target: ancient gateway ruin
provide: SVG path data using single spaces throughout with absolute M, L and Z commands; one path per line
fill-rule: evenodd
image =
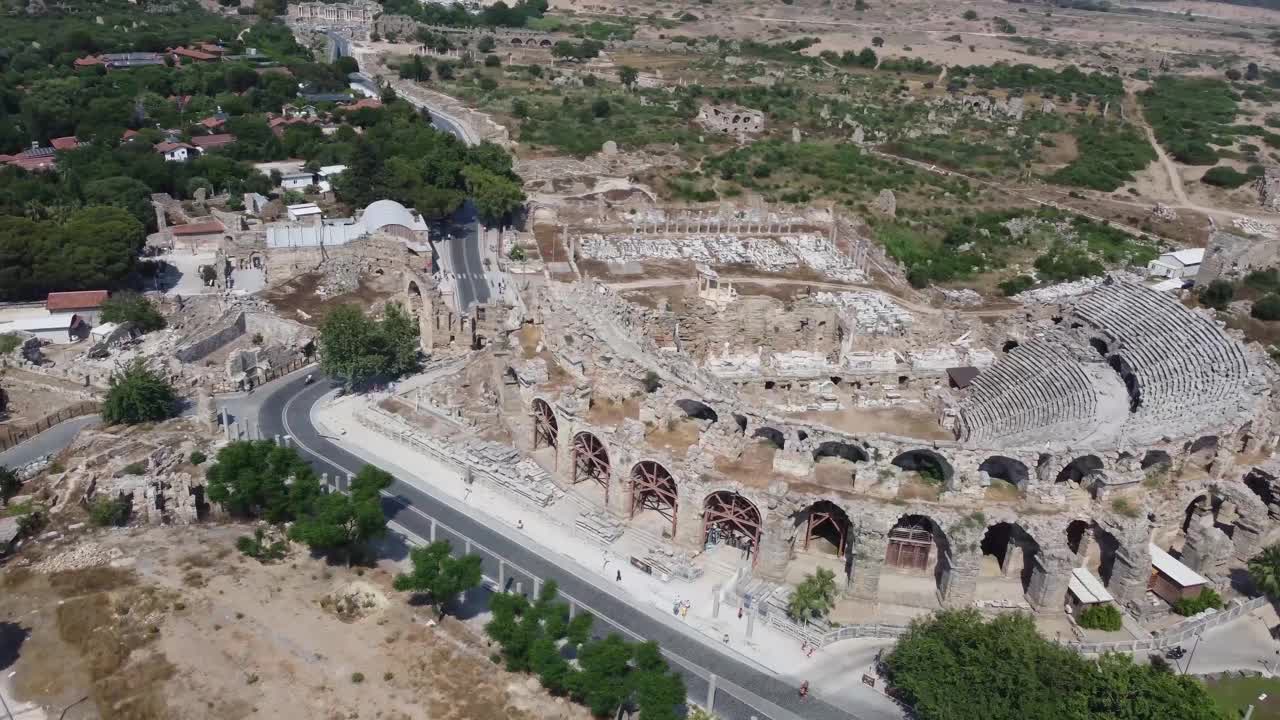
M 536 343 L 508 356 L 500 404 L 524 408 L 517 418 L 506 417 L 514 443 L 548 469 L 559 486 L 585 500 L 622 536 L 650 549 L 646 561 L 668 573 L 692 572 L 686 566 L 742 568 L 783 592 L 816 566 L 835 570 L 848 599 L 864 606 L 956 607 L 999 598 L 1046 612 L 1062 611 L 1074 573 L 1082 567 L 1137 616 L 1151 613 L 1152 545 L 1180 554 L 1181 562 L 1216 583 L 1277 535 L 1277 463 L 1267 460 L 1276 444 L 1273 370 L 1262 354 L 1205 314 L 1124 278 L 1110 278 L 1090 290 L 1050 304 L 1029 304 L 992 322 L 954 312 L 912 313 L 887 296 L 871 292 L 810 294 L 786 303 L 767 296 L 722 293 L 677 307 L 635 303 L 599 282 L 546 283 L 529 299 L 526 332 L 536 331 Z M 698 295 L 706 295 L 714 272 L 704 269 Z

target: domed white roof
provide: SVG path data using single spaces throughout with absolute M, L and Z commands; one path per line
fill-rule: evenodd
M 384 199 L 373 202 L 365 208 L 361 220 L 367 230 L 372 232 L 389 225 L 400 225 L 413 230 L 417 224 L 411 211 L 399 203 L 393 200 Z

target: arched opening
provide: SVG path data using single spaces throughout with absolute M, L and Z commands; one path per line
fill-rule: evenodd
M 759 555 L 754 551 L 758 548 L 762 525 L 760 512 L 752 502 L 738 493 L 729 491 L 717 491 L 708 496 L 704 502 L 703 517 L 703 538 L 706 546 L 724 545 L 742 550 L 744 554 L 751 557 L 753 564 Z
M 1067 527 L 1066 532 L 1068 548 L 1073 555 L 1080 557 L 1083 551 L 1087 550 L 1088 540 L 1089 522 L 1082 520 L 1074 520 Z
M 606 506 L 608 501 L 610 461 L 603 443 L 594 435 L 588 432 L 580 432 L 574 438 L 572 450 L 573 460 L 573 469 L 571 482 L 575 484 L 588 480 L 594 481 L 604 489 L 604 495 Z
M 821 499 L 793 516 L 798 530 L 803 525 L 803 532 L 796 535 L 800 541 L 800 550 L 838 557 L 844 557 L 847 548 L 848 534 L 851 523 L 845 511 L 833 502 Z
M 532 402 L 532 412 L 534 423 L 533 449 L 537 450 L 541 447 L 558 447 L 558 422 L 550 405 L 544 400 L 537 398 Z
M 548 39 L 544 39 L 539 42 L 539 46 L 545 48 L 552 47 L 552 42 Z
M 979 467 L 979 472 L 984 472 L 990 477 L 1007 483 L 1019 489 L 1023 489 L 1029 479 L 1029 470 L 1025 464 L 1015 459 L 1004 456 L 992 456 L 984 461 Z
M 1235 533 L 1235 522 L 1239 516 L 1234 503 L 1228 504 L 1228 499 L 1212 491 L 1197 496 L 1189 502 L 1185 509 L 1181 527 L 1184 537 L 1193 532 L 1195 527 L 1217 526 L 1228 538 L 1233 538 Z
M 785 435 L 780 431 L 770 427 L 759 427 L 753 432 L 752 437 L 765 440 L 773 445 L 778 449 L 785 449 Z
M 1002 346 L 1002 352 L 1007 353 L 1021 345 L 1015 340 L 1007 340 Z
M 719 418 L 714 409 L 705 403 L 691 399 L 677 400 L 675 404 L 690 418 L 701 420 L 707 420 L 711 422 L 717 422 Z
M 1089 339 L 1089 345 L 1103 358 L 1107 358 L 1109 353 L 1109 344 L 1100 338 L 1094 337 Z
M 1202 436 L 1189 444 L 1186 449 L 1188 454 L 1188 461 L 1207 469 L 1210 467 L 1217 452 L 1219 441 L 1218 436 Z
M 414 280 L 410 280 L 407 286 L 406 292 L 412 296 L 421 297 L 422 293 L 416 281 Z
M 1104 466 L 1102 460 L 1094 455 L 1087 455 L 1075 459 L 1061 470 L 1054 481 L 1058 483 L 1071 481 L 1080 484 L 1093 473 L 1102 471 Z
M 855 444 L 839 441 L 824 441 L 813 452 L 814 461 L 818 461 L 824 458 L 840 458 L 852 463 L 869 461 L 869 456 L 863 448 Z
M 1003 597 L 997 599 L 1008 599 L 1015 600 L 1030 587 L 1031 576 L 1035 566 L 1034 558 L 1040 550 L 1039 544 L 1019 525 L 1007 522 L 1000 522 L 988 528 L 980 544 L 980 548 L 983 556 L 983 564 L 979 574 L 989 577 L 1016 579 L 1020 592 L 1015 592 L 1013 598 Z
M 1160 450 L 1151 450 L 1145 453 L 1140 463 L 1140 469 L 1147 470 L 1154 468 L 1161 468 L 1168 470 L 1172 464 L 1171 456 L 1166 451 Z
M 1115 536 L 1095 523 L 1092 527 L 1092 536 L 1093 542 L 1087 550 L 1083 559 L 1082 566 L 1095 574 L 1109 588 L 1120 543 Z
M 950 571 L 948 542 L 941 528 L 930 518 L 920 515 L 906 515 L 899 519 L 889 533 L 885 559 L 885 567 L 913 575 L 933 575 L 933 591 L 941 592 L 945 586 L 946 579 Z M 915 589 L 918 596 L 920 588 L 912 588 L 909 583 L 904 589 L 908 595 Z
M 926 482 L 932 484 L 944 484 L 950 481 L 953 474 L 953 470 L 949 463 L 939 454 L 931 450 L 922 449 L 906 451 L 894 458 L 892 464 L 904 470 L 915 472 Z
M 1267 505 L 1271 506 L 1277 503 L 1276 493 L 1274 489 L 1276 478 L 1263 470 L 1254 467 L 1244 476 L 1244 484 Z
M 664 466 L 654 461 L 645 460 L 637 463 L 633 468 L 631 474 L 631 504 L 629 516 L 633 519 L 645 511 L 652 511 L 666 520 L 663 535 L 674 538 L 676 529 L 677 509 L 677 488 L 674 478 Z
M 511 45 L 516 46 L 520 46 L 523 44 L 521 39 L 519 38 L 512 38 L 510 42 Z

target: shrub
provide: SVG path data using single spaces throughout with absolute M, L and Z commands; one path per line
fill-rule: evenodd
M 1140 512 L 1127 498 L 1117 498 L 1112 501 L 1112 510 L 1121 515 L 1132 518 L 1137 517 Z
M 978 18 L 978 14 L 975 10 L 969 9 L 962 14 L 962 18 L 966 20 L 975 20 Z
M 148 332 L 164 328 L 166 324 L 165 320 L 153 304 L 145 297 L 133 292 L 121 292 L 104 301 L 101 308 L 100 318 L 101 322 L 112 322 L 116 323 L 133 322 L 140 332 Z
M 1248 288 L 1257 292 L 1270 293 L 1280 291 L 1280 271 L 1275 268 L 1269 268 L 1264 270 L 1256 270 L 1247 274 L 1243 280 L 1243 284 Z
M 17 335 L 11 334 L 4 334 L 0 336 L 0 355 L 11 353 L 20 346 L 22 341 Z
M 1250 175 L 1238 171 L 1228 166 L 1219 165 L 1211 168 L 1204 173 L 1200 179 L 1203 183 L 1215 186 L 1233 189 L 1241 186 L 1253 179 Z
M 134 462 L 127 465 L 122 469 L 122 473 L 128 475 L 144 475 L 146 472 L 146 465 L 142 462 Z
M 646 372 L 643 382 L 646 392 L 651 393 L 655 392 L 661 385 L 661 380 L 659 376 L 656 372 L 650 370 Z
M 194 465 L 199 465 L 207 460 L 206 454 L 199 450 L 193 450 L 189 456 L 189 461 Z
M 1184 616 L 1192 616 L 1208 608 L 1221 609 L 1224 605 L 1221 597 L 1214 589 L 1205 587 L 1195 598 L 1183 598 L 1174 603 L 1174 612 Z
M 364 682 L 365 676 L 360 672 L 354 672 L 351 676 L 351 682 L 357 684 Z
M 102 411 L 103 420 L 109 424 L 125 423 L 130 424 L 163 420 L 173 416 L 176 411 L 176 393 L 166 379 L 146 367 L 140 359 L 136 359 L 121 372 L 112 376 Z
M 1078 621 L 1081 626 L 1087 629 L 1095 629 L 1113 632 L 1122 629 L 1122 616 L 1120 612 L 1115 606 L 1108 604 L 1099 604 L 1087 608 L 1080 613 Z
M 490 54 L 485 56 L 484 62 L 485 67 L 499 67 L 501 64 L 501 60 L 499 56 Z
M 1280 320 L 1280 295 L 1273 293 L 1265 296 L 1254 303 L 1251 309 L 1251 316 L 1257 319 L 1270 322 Z
M 1019 275 L 1001 282 L 998 286 L 1002 294 L 1007 297 L 1016 295 L 1030 288 L 1035 284 L 1032 277 L 1025 275 Z
M 1225 309 L 1234 298 L 1234 288 L 1232 284 L 1224 280 L 1219 279 L 1213 281 L 1200 292 L 1198 298 L 1201 305 L 1219 310 Z
M 123 498 L 99 498 L 90 504 L 88 509 L 90 521 L 96 526 L 121 526 L 125 524 L 128 518 L 130 507 Z

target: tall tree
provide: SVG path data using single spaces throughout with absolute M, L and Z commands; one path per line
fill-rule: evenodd
M 177 409 L 177 399 L 173 387 L 158 373 L 148 368 L 138 357 L 122 370 L 112 375 L 101 413 L 103 420 L 109 424 L 121 423 L 130 424 L 160 421 L 173 417 Z
M 390 474 L 372 465 L 365 465 L 352 481 L 348 494 L 334 492 L 315 498 L 311 506 L 292 526 L 289 534 L 291 539 L 307 544 L 312 550 L 340 553 L 348 562 L 363 549 L 368 542 L 385 534 L 387 519 L 382 508 L 381 491 L 390 485 L 393 479 Z
M 456 600 L 461 593 L 479 585 L 482 579 L 481 558 L 477 555 L 467 555 L 455 558 L 451 554 L 451 544 L 447 541 L 436 541 L 424 547 L 414 548 L 411 552 L 412 572 L 397 575 L 394 581 L 395 590 L 427 594 L 442 617 L 448 604 Z
M 100 309 L 100 319 L 104 322 L 122 323 L 133 322 L 138 330 L 145 333 L 164 328 L 167 323 L 156 307 L 149 299 L 135 292 L 125 291 L 113 295 L 103 303 Z
M 22 486 L 22 482 L 13 470 L 4 466 L 0 466 L 0 498 L 3 502 L 3 505 L 7 507 L 11 499 L 18 494 Z
M 383 337 L 374 321 L 364 315 L 359 307 L 352 305 L 344 305 L 334 309 L 325 317 L 320 326 L 320 347 L 322 368 L 327 374 L 340 380 L 349 388 L 362 384 L 386 372 L 388 368 L 388 359 Z
M 245 518 L 261 518 L 274 523 L 290 521 L 309 509 L 312 503 L 320 494 L 319 482 L 314 472 L 293 448 L 280 447 L 269 441 L 236 441 L 219 450 L 214 462 L 206 471 L 208 499 L 222 505 L 233 515 Z

